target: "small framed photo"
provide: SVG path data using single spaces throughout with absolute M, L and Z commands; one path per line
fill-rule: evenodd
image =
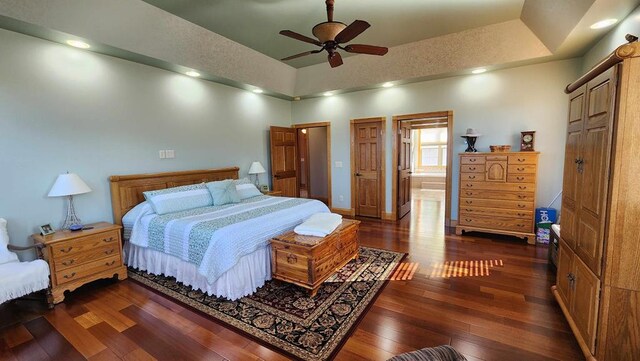
M 55 233 L 55 231 L 51 225 L 50 224 L 46 224 L 39 227 L 41 235 L 45 236 L 48 235 Z
M 263 192 L 268 192 L 269 190 L 269 189 L 268 185 L 264 184 L 262 185 L 260 185 L 260 190 Z

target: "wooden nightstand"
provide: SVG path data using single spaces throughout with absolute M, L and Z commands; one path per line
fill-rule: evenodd
M 282 196 L 282 191 L 270 190 L 271 191 L 267 191 L 263 192 L 264 195 L 275 196 Z
M 123 263 L 121 235 L 121 226 L 102 222 L 84 226 L 94 229 L 73 232 L 69 231 L 58 231 L 53 234 L 45 236 L 35 234 L 31 236 L 35 243 L 39 243 L 44 245 L 43 255 L 49 264 L 51 276 L 51 298 L 48 302 L 56 304 L 64 301 L 64 291 L 72 291 L 89 282 L 99 279 L 117 276 L 119 280 L 127 278 L 127 271 Z

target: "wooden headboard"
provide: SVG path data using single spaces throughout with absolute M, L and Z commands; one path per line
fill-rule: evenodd
M 145 200 L 143 192 L 168 188 L 185 185 L 229 179 L 238 179 L 239 167 L 231 167 L 227 168 L 185 171 L 143 174 L 127 175 L 115 175 L 109 177 L 111 193 L 111 198 L 114 221 L 117 224 L 122 225 L 122 217 L 131 209 Z

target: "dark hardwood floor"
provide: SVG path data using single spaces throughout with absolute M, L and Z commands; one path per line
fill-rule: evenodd
M 410 280 L 394 280 L 389 283 L 338 354 L 337 360 L 384 360 L 397 354 L 425 347 L 450 344 L 471 360 L 583 360 L 582 354 L 550 291 L 554 276 L 547 268 L 546 247 L 529 246 L 523 240 L 485 235 L 459 236 L 445 233 L 442 226 L 443 204 L 439 192 L 417 192 L 413 211 L 398 223 L 364 221 L 361 225 L 360 241 L 362 245 L 410 253 L 405 262 L 418 262 L 419 267 Z M 68 295 L 66 301 L 49 311 L 41 302 L 22 300 L 0 306 L 0 360 L 225 360 L 283 360 L 287 358 L 237 333 L 143 287 L 130 280 L 121 282 L 99 281 Z M 481 265 L 482 274 L 476 277 L 475 261 L 485 261 Z M 459 261 L 474 261 L 470 268 Z

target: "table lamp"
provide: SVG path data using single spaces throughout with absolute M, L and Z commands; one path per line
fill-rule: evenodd
M 76 215 L 73 200 L 73 195 L 83 194 L 92 191 L 83 180 L 77 175 L 73 173 L 68 173 L 64 174 L 60 174 L 57 178 L 48 195 L 50 197 L 68 196 L 68 203 L 67 214 L 63 224 L 62 225 L 62 229 L 79 230 L 83 228 L 81 221 Z
M 251 165 L 248 172 L 249 175 L 255 175 L 255 185 L 258 186 L 258 182 L 259 174 L 265 173 L 266 171 L 260 162 L 256 161 L 253 161 Z

